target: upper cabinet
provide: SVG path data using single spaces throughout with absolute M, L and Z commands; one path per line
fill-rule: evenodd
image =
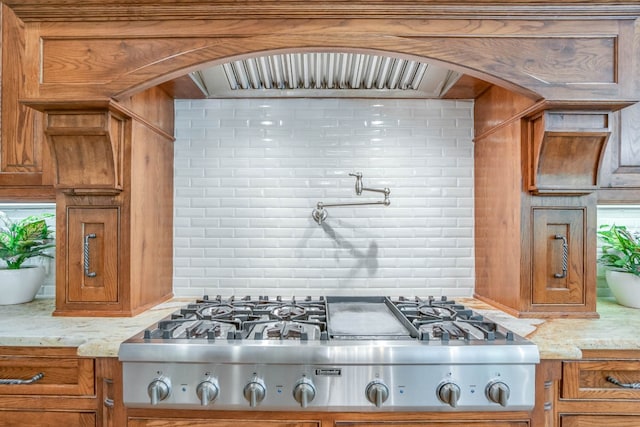
M 23 105 L 19 101 L 25 78 L 23 66 L 24 54 L 24 25 L 9 8 L 3 5 L 0 9 L 1 40 L 2 56 L 1 79 L 0 166 L 0 201 L 35 200 L 55 200 L 55 194 L 52 184 L 52 164 L 50 155 L 45 143 L 43 114 Z
M 640 104 L 636 104 L 611 114 L 611 127 L 612 133 L 601 166 L 599 181 L 598 203 L 640 203 L 640 196 L 638 196 L 640 188 Z

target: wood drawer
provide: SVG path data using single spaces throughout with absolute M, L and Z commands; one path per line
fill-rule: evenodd
M 96 427 L 96 415 L 92 412 L 69 412 L 39 411 L 13 411 L 0 411 L 0 427 L 38 427 L 51 426 Z
M 604 427 L 602 426 L 611 427 L 638 427 L 639 423 L 639 419 L 638 416 L 618 415 L 567 415 L 561 417 L 561 427 Z
M 268 427 L 319 427 L 319 422 L 309 421 L 262 420 L 244 420 L 240 419 L 218 420 L 192 419 L 142 418 L 130 418 L 127 425 L 129 427 L 228 427 L 249 426 L 258 425 Z
M 640 383 L 640 360 L 619 360 L 605 359 L 603 360 L 591 360 L 569 361 L 563 362 L 563 368 L 562 399 L 586 399 L 590 400 L 601 399 L 636 400 L 640 400 L 640 389 L 623 388 L 606 380 L 610 376 L 623 383 Z M 640 423 L 637 418 L 636 423 Z
M 70 396 L 95 396 L 94 377 L 94 360 L 76 357 L 77 348 L 30 348 L 22 347 L 6 348 L 0 348 L 0 379 L 14 379 L 27 380 L 39 373 L 43 373 L 43 377 L 29 384 L 0 384 L 0 396 L 7 395 L 47 395 Z

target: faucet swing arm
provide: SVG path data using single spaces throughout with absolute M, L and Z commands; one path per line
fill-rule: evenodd
M 364 202 L 325 203 L 319 201 L 312 213 L 312 217 L 320 226 L 327 217 L 329 213 L 323 208 L 330 207 L 366 206 L 377 205 L 389 206 L 390 202 L 389 198 L 390 192 L 389 188 L 380 189 L 366 188 L 362 182 L 362 173 L 359 172 L 355 173 L 350 173 L 349 176 L 353 176 L 356 178 L 355 191 L 357 195 L 361 195 L 363 191 L 380 193 L 384 194 L 384 200 L 380 201 Z

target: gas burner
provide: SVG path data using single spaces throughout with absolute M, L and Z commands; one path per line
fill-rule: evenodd
M 484 320 L 464 320 L 462 321 L 437 321 L 425 322 L 419 325 L 418 329 L 420 333 L 421 340 L 439 340 L 445 342 L 452 340 L 464 340 L 469 341 L 473 340 L 480 341 L 491 342 L 497 339 L 509 341 L 514 341 L 513 333 L 509 331 L 502 332 L 495 323 Z
M 197 311 L 201 318 L 205 319 L 209 319 L 227 317 L 231 316 L 234 311 L 234 307 L 227 305 L 212 305 L 207 305 L 198 310 Z
M 276 307 L 271 310 L 271 316 L 276 319 L 283 320 L 292 320 L 303 317 L 306 313 L 307 310 L 303 307 L 299 305 L 293 304 Z
M 417 315 L 420 317 L 427 317 L 435 319 L 453 319 L 456 315 L 456 311 L 449 308 L 450 307 L 427 305 L 422 305 L 417 308 Z
M 321 330 L 321 325 L 307 322 L 306 323 L 294 321 L 280 321 L 278 322 L 260 322 L 250 326 L 251 332 L 248 334 L 247 339 L 260 340 L 297 340 L 302 341 L 326 339 L 326 332 L 324 335 Z
M 222 337 L 234 337 L 236 334 L 237 326 L 233 321 L 225 322 L 191 319 L 170 319 L 159 321 L 156 329 L 148 329 L 144 331 L 144 339 L 161 339 L 165 340 L 170 339 L 195 339 L 199 338 L 211 340 Z

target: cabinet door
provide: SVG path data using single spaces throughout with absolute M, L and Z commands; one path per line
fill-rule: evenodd
M 94 396 L 94 360 L 89 358 L 82 358 L 76 357 L 77 350 L 73 348 L 59 348 L 41 347 L 37 348 L 23 347 L 2 347 L 0 351 L 0 379 L 10 380 L 29 380 L 22 384 L 0 384 L 0 398 L 19 395 L 24 396 Z M 1 402 L 0 407 L 5 406 Z
M 52 183 L 52 163 L 45 142 L 43 119 L 44 115 L 20 103 L 25 76 L 23 64 L 25 43 L 24 24 L 11 11 L 4 11 L 0 16 L 2 68 L 0 74 L 1 90 L 0 133 L 0 193 L 5 200 L 29 198 L 43 200 L 52 200 L 55 196 Z
M 394 426 L 399 427 L 452 427 L 457 426 L 480 427 L 529 427 L 529 422 L 525 421 L 513 421 L 497 420 L 477 421 L 461 420 L 457 421 L 454 420 L 450 421 L 410 421 L 398 422 L 394 421 L 380 422 L 337 422 L 335 427 L 366 427 L 390 427 Z
M 252 420 L 232 419 L 222 420 L 190 419 L 143 418 L 129 418 L 127 425 L 129 427 L 231 427 L 259 425 L 269 427 L 320 427 L 320 423 L 313 421 L 297 421 L 275 420 Z
M 579 360 L 563 362 L 563 376 L 562 399 L 575 399 L 591 401 L 600 399 L 605 400 L 632 401 L 638 405 L 638 411 L 640 411 L 640 375 L 640 360 Z M 611 379 L 623 384 L 634 385 L 625 387 L 611 382 Z
M 611 189 L 630 187 L 640 187 L 640 102 L 617 112 L 611 114 L 612 120 L 612 134 L 604 155 L 600 171 L 599 182 L 600 188 Z M 600 200 L 607 199 L 607 192 L 602 192 L 604 197 L 599 197 Z
M 96 427 L 96 420 L 95 413 L 91 412 L 65 412 L 43 411 L 0 411 L 0 427 L 56 427 L 60 426 L 87 427 Z
M 95 208 L 81 207 L 69 207 L 67 211 L 67 278 L 66 282 L 68 302 L 118 302 L 118 297 L 119 207 L 99 207 Z
M 585 237 L 584 221 L 585 211 L 581 208 L 534 208 L 533 217 L 533 255 L 532 260 L 533 272 L 532 295 L 532 304 L 553 305 L 580 305 L 585 304 Z
M 638 415 L 577 415 L 568 415 L 564 416 L 561 416 L 561 427 L 604 427 L 602 426 L 611 427 L 638 427 L 640 419 Z

